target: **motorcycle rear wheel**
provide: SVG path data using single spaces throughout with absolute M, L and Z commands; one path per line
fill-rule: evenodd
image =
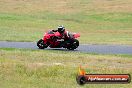
M 76 39 L 74 39 L 72 44 L 70 44 L 72 45 L 66 48 L 69 50 L 73 50 L 77 48 L 78 48 L 79 44 L 79 41 Z

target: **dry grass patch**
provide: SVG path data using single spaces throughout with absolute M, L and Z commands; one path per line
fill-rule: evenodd
M 79 12 L 76 10 L 79 10 L 73 7 L 75 6 L 72 6 L 72 3 L 76 3 L 79 1 L 73 0 L 74 1 L 68 0 L 8 0 L 4 1 L 6 0 L 1 0 L 0 3 L 1 7 L 0 5 L 0 12 L 6 12 L 10 13 L 8 12 L 13 13 L 11 12 L 20 13 L 34 13 L 48 11 L 50 12 L 61 13 L 59 14 L 64 13 L 70 13 Z

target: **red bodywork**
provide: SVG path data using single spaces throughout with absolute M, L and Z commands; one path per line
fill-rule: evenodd
M 43 39 L 45 44 L 49 44 L 50 46 L 48 47 L 55 48 L 59 48 L 56 46 L 59 46 L 60 42 L 60 41 L 54 41 L 53 38 L 55 36 L 60 37 L 62 37 L 60 33 L 58 32 L 54 32 L 48 31 L 50 32 L 46 32 L 44 35 Z M 80 35 L 79 33 L 73 33 L 72 36 L 73 34 L 73 38 L 77 38 L 81 36 Z M 63 38 L 59 39 L 61 40 Z
M 74 38 L 76 38 L 80 37 L 80 34 L 78 33 L 73 33 Z

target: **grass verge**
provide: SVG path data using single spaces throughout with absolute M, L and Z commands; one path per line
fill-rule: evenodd
M 93 54 L 74 52 L 70 52 L 54 50 L 33 50 L 13 49 L 9 48 L 3 49 L 1 47 L 0 52 L 0 82 L 1 88 L 59 88 L 57 87 L 66 88 L 88 88 L 86 87 L 93 88 L 116 88 L 114 87 L 121 88 L 131 88 L 132 84 L 113 84 L 115 85 L 107 84 L 95 84 L 80 86 L 76 83 L 76 74 L 78 73 L 78 69 L 79 65 L 82 65 L 88 73 L 98 73 L 105 74 L 110 73 L 117 74 L 128 73 L 132 75 L 132 56 L 130 55 L 103 55 Z

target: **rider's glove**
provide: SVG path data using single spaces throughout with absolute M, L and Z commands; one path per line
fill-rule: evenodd
M 52 30 L 53 32 L 57 32 L 57 30 Z

